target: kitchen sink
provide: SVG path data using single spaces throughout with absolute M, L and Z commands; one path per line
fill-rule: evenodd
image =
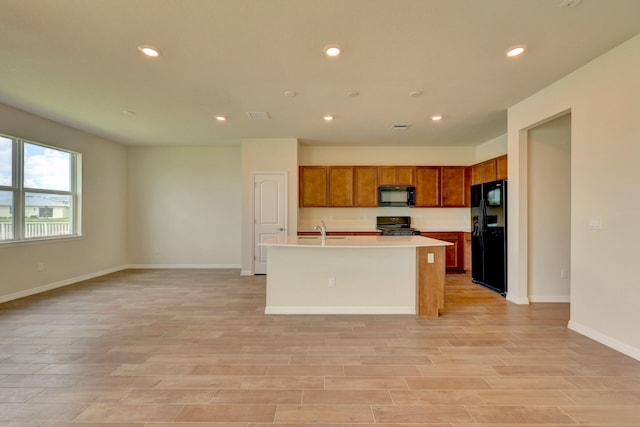
M 320 240 L 321 238 L 321 236 L 298 236 L 298 239 L 309 239 Z M 346 236 L 326 236 L 326 240 L 341 239 L 345 239 L 348 237 Z

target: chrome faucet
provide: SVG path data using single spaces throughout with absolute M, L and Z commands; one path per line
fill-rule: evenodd
M 326 240 L 326 226 L 324 222 L 325 221 L 321 221 L 321 225 L 316 225 L 314 229 L 320 231 L 321 237 L 322 240 Z

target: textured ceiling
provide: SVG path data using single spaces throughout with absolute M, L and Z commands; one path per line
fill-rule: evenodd
M 560 0 L 89 0 L 0 0 L 0 102 L 129 145 L 218 145 L 239 143 L 242 138 L 271 138 L 294 137 L 307 144 L 348 145 L 459 146 L 476 145 L 506 132 L 506 109 L 640 32 L 640 0 L 583 0 L 576 8 L 560 8 Z M 160 59 L 143 58 L 136 46 L 149 43 L 163 51 Z M 508 59 L 503 54 L 508 47 L 523 43 L 529 48 L 523 57 Z M 338 43 L 345 53 L 333 60 L 322 55 L 324 45 Z M 267 111 L 271 120 L 249 120 L 246 112 Z M 392 124 L 410 124 L 407 131 L 391 131 Z M 432 123 L 429 117 L 437 112 L 444 116 L 442 123 Z M 213 117 L 219 113 L 230 117 L 226 123 L 217 123 Z M 333 123 L 324 123 L 322 117 L 326 112 L 335 115 Z M 283 95 L 286 90 L 296 91 L 294 98 Z M 349 91 L 359 91 L 359 97 L 346 96 Z M 411 91 L 422 91 L 422 96 L 408 96 Z

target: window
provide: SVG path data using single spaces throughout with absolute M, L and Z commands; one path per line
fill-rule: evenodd
M 79 174 L 80 154 L 0 134 L 0 242 L 56 238 L 79 235 Z

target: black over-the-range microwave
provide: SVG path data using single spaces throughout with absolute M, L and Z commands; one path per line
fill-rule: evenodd
M 379 186 L 379 206 L 415 206 L 415 186 L 398 185 L 396 186 L 388 185 Z

